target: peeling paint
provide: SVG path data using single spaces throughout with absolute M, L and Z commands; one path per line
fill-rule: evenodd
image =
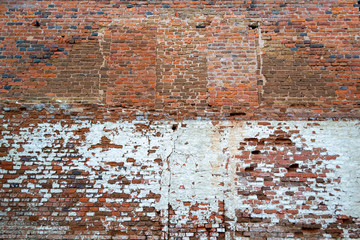
M 31 203 L 24 203 L 30 216 L 55 201 L 61 201 L 54 205 L 54 214 L 66 215 L 66 222 L 90 220 L 101 214 L 100 220 L 106 232 L 130 230 L 131 223 L 141 222 L 141 216 L 145 214 L 153 226 L 157 225 L 162 238 L 186 236 L 194 227 L 207 226 L 216 229 L 218 233 L 226 232 L 226 239 L 234 239 L 239 234 L 246 238 L 247 232 L 266 231 L 274 229 L 284 237 L 293 237 L 301 231 L 307 236 L 307 226 L 297 229 L 294 224 L 313 224 L 321 226 L 321 230 L 315 229 L 316 234 L 329 238 L 334 237 L 329 229 L 340 219 L 351 219 L 353 226 L 359 226 L 359 158 L 359 121 L 332 122 L 293 122 L 225 121 L 221 122 L 199 121 L 166 122 L 126 121 L 95 123 L 88 121 L 78 121 L 71 125 L 61 121 L 53 124 L 43 123 L 19 129 L 19 134 L 9 136 L 9 131 L 3 131 L 4 136 L 0 141 L 0 145 L 11 147 L 8 156 L 2 157 L 2 161 L 13 161 L 12 171 L 4 167 L 0 169 L 1 179 L 7 179 L 0 192 L 4 203 L 17 201 L 6 196 L 16 187 L 22 188 L 22 192 L 33 198 Z M 350 225 L 337 225 L 345 239 L 353 235 Z M 74 202 L 68 203 L 61 197 L 64 191 L 72 191 Z M 10 204 L 2 216 L 8 218 L 15 210 Z M 81 215 L 86 204 L 102 206 L 95 209 L 88 209 Z M 39 226 L 30 228 L 39 236 L 43 234 Z M 92 236 L 101 238 L 101 233 L 88 228 Z M 208 235 L 200 232 L 196 235 L 199 239 Z M 41 219 L 46 222 L 51 217 L 44 215 Z M 26 225 L 28 221 L 24 218 L 19 223 Z M 20 169 L 25 169 L 21 174 L 13 175 Z M 10 128 L 11 124 L 3 124 L 4 129 Z M 53 227 L 56 221 L 45 226 Z M 6 231 L 4 226 L 0 228 L 2 233 Z M 21 236 L 27 236 L 24 229 Z M 179 126 L 174 130 L 173 125 Z

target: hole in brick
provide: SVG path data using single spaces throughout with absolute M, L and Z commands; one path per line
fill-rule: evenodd
M 299 164 L 291 164 L 287 169 L 290 171 L 295 171 L 298 167 L 299 169 Z
M 255 150 L 250 153 L 254 154 L 258 154 L 262 153 L 258 150 Z
M 289 168 L 299 168 L 299 164 L 293 164 L 289 166 L 291 167 Z
M 253 22 L 248 25 L 250 27 L 248 28 L 255 29 L 259 27 L 259 26 L 257 22 Z
M 173 124 L 172 127 L 172 128 L 173 131 L 177 130 L 178 125 L 177 124 Z
M 250 166 L 245 168 L 245 172 L 249 172 L 254 171 L 254 170 L 257 166 L 257 164 L 250 164 Z
M 233 112 L 231 113 L 230 114 L 231 118 L 233 116 L 243 116 L 247 114 L 243 112 Z
M 33 26 L 37 27 L 41 26 L 40 25 L 39 21 L 35 20 L 32 24 Z

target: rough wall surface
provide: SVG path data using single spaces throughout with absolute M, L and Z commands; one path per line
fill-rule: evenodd
M 360 52 L 359 47 L 359 6 L 355 0 L 306 1 L 133 1 L 3 1 L 0 6 L 1 16 L 0 36 L 1 66 L 1 99 L 10 104 L 40 103 L 53 105 L 66 104 L 93 104 L 105 111 L 112 110 L 124 115 L 140 112 L 168 118 L 193 118 L 199 116 L 216 118 L 231 117 L 254 119 L 265 117 L 281 120 L 288 118 L 358 117 L 359 101 Z
M 3 237 L 37 238 L 41 236 L 47 238 L 118 238 L 155 239 L 171 237 L 212 238 L 224 238 L 233 239 L 237 237 L 268 238 L 302 237 L 307 238 L 359 238 L 360 196 L 358 189 L 360 181 L 360 157 L 358 153 L 360 132 L 358 121 L 342 122 L 256 122 L 226 121 L 222 122 L 198 121 L 167 122 L 125 121 L 98 123 L 86 121 L 75 121 L 70 125 L 66 122 L 60 121 L 55 123 L 41 123 L 10 130 L 8 123 L 3 125 L 1 145 L 8 150 L 1 162 L 2 190 L 2 216 L 1 233 Z
M 0 239 L 318 239 L 360 239 L 360 126 L 360 52 L 359 48 L 360 2 L 354 0 L 298 1 L 291 0 L 193 1 L 34 1 L 17 1 L 3 0 L 0 6 Z

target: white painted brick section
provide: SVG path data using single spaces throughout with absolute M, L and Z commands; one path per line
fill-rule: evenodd
M 49 190 L 40 189 L 40 186 L 29 183 L 22 186 L 24 193 L 42 196 L 37 206 L 43 206 L 52 198 L 52 194 L 61 193 L 67 184 L 64 177 L 60 175 L 50 167 L 54 163 L 54 159 L 66 159 L 69 153 L 43 150 L 56 148 L 60 139 L 63 146 L 78 141 L 82 136 L 74 134 L 81 129 L 89 128 L 81 145 L 75 147 L 77 151 L 71 152 L 79 157 L 72 158 L 70 165 L 63 165 L 62 170 L 70 176 L 72 171 L 82 171 L 88 174 L 76 178 L 86 180 L 85 184 L 92 184 L 93 188 L 76 191 L 86 193 L 90 203 L 95 203 L 102 193 L 130 194 L 133 202 L 139 202 L 138 213 L 149 207 L 153 207 L 160 212 L 164 227 L 163 231 L 168 231 L 169 223 L 180 227 L 194 221 L 198 225 L 209 223 L 209 219 L 216 213 L 222 212 L 229 225 L 225 228 L 217 227 L 224 222 L 222 218 L 214 218 L 211 222 L 218 232 L 233 231 L 248 231 L 249 226 L 253 232 L 266 231 L 261 226 L 238 224 L 237 210 L 254 218 L 269 218 L 272 225 L 280 221 L 276 213 L 265 213 L 265 210 L 294 210 L 299 218 L 289 218 L 290 223 L 304 222 L 305 216 L 319 210 L 319 206 L 323 206 L 322 214 L 329 214 L 331 218 L 315 219 L 312 223 L 321 223 L 324 227 L 336 221 L 337 214 L 360 218 L 360 123 L 356 121 L 328 121 L 318 122 L 296 121 L 283 122 L 273 121 L 263 125 L 257 121 L 239 122 L 184 121 L 179 123 L 177 130 L 172 130 L 173 122 L 135 122 L 121 121 L 113 123 L 92 123 L 88 121 L 79 121 L 72 125 L 53 124 L 43 123 L 33 127 L 21 129 L 20 134 L 12 136 L 15 143 L 22 143 L 23 151 L 19 153 L 16 148 L 12 148 L 9 153 L 16 166 L 26 166 L 35 161 L 39 168 L 26 170 L 24 175 L 8 181 L 3 187 L 10 187 L 10 184 L 23 184 L 28 175 L 32 174 L 45 182 L 51 179 L 53 188 Z M 242 146 L 246 139 L 266 139 L 275 134 L 275 131 L 299 131 L 290 135 L 291 142 L 299 150 L 291 151 L 282 145 L 273 147 L 279 152 L 283 152 L 283 158 L 292 160 L 303 151 L 314 151 L 314 149 L 324 149 L 318 157 L 335 156 L 333 160 L 308 159 L 306 162 L 296 161 L 299 167 L 294 173 L 317 174 L 327 170 L 326 176 L 321 177 L 326 182 L 319 182 L 314 178 L 307 179 L 309 184 L 302 193 L 299 186 L 287 186 L 277 185 L 268 196 L 275 196 L 275 200 L 263 205 L 256 205 L 257 195 L 239 195 L 239 191 L 262 191 L 265 182 L 263 178 L 271 175 L 272 179 L 268 184 L 277 184 L 287 176 L 288 169 L 280 167 L 278 172 L 272 172 L 279 162 L 262 161 L 257 164 L 258 176 L 249 182 L 249 177 L 239 175 L 239 169 L 251 168 L 251 162 L 247 162 L 238 157 L 248 152 L 255 151 L 257 146 L 249 144 Z M 131 221 L 131 218 L 125 218 L 120 216 L 107 217 L 102 221 L 107 228 L 115 221 L 120 227 L 124 221 Z M 104 137 L 110 140 L 110 147 L 106 148 L 97 147 Z M 310 208 L 298 208 L 306 203 L 311 195 L 315 198 Z M 145 198 L 150 194 L 158 194 L 162 197 L 157 201 Z M 141 181 L 136 184 L 122 185 L 120 181 Z M 9 145 L 9 138 L 0 138 L 0 144 Z M 22 156 L 37 157 L 27 162 L 21 160 Z M 147 125 L 149 129 L 139 130 L 137 124 Z M 145 214 L 151 218 L 158 217 L 155 212 Z M 77 212 L 69 212 L 68 216 L 76 217 Z M 124 202 L 107 198 L 106 202 Z M 175 211 L 169 220 L 168 216 L 171 210 Z M 125 163 L 120 167 L 111 163 Z M 226 233 L 227 238 L 231 239 L 233 235 Z M 154 159 L 161 159 L 161 164 L 157 163 Z M 109 207 L 100 211 L 112 211 Z M 220 210 L 221 202 L 226 208 Z M 94 216 L 93 212 L 85 215 Z M 190 232 L 183 235 L 190 237 Z M 132 158 L 136 162 L 128 162 Z M 291 212 L 285 216 L 293 216 Z

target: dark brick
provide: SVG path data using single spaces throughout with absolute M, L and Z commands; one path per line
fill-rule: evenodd
M 318 44 L 310 44 L 310 48 L 324 48 L 324 44 L 316 43 Z
M 74 170 L 72 173 L 74 175 L 81 175 L 81 171 Z

